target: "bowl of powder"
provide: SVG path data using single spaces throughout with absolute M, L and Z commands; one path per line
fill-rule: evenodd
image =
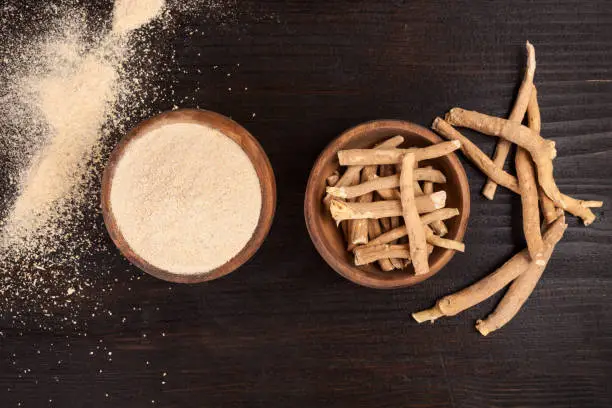
M 129 261 L 144 271 L 160 279 L 182 283 L 195 283 L 216 279 L 233 271 L 250 259 L 262 244 L 270 229 L 274 215 L 276 202 L 276 185 L 271 165 L 262 147 L 248 131 L 227 117 L 209 111 L 185 109 L 160 114 L 141 123 L 124 137 L 112 152 L 103 176 L 101 201 L 105 224 L 114 243 Z

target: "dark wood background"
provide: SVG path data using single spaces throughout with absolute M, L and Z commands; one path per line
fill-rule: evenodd
M 227 1 L 226 8 L 203 8 L 180 18 L 175 34 L 160 35 L 157 46 L 177 58 L 159 82 L 168 94 L 151 107 L 156 112 L 178 105 L 207 108 L 234 117 L 258 138 L 273 163 L 278 185 L 278 208 L 271 234 L 251 262 L 229 276 L 207 284 L 184 286 L 167 284 L 138 272 L 112 250 L 96 261 L 112 267 L 105 280 L 118 282 L 114 291 L 97 295 L 107 312 L 86 319 L 86 329 L 43 331 L 34 326 L 16 327 L 7 315 L 0 322 L 0 406 L 5 407 L 406 407 L 513 407 L 517 406 L 612 407 L 612 223 L 606 213 L 612 197 L 612 4 L 607 0 L 483 2 L 461 1 Z M 471 184 L 472 214 L 465 240 L 468 252 L 458 256 L 438 275 L 416 288 L 381 292 L 356 286 L 340 277 L 324 263 L 312 245 L 303 221 L 303 199 L 308 172 L 321 149 L 343 130 L 369 119 L 400 118 L 428 126 L 434 117 L 457 105 L 499 115 L 507 115 L 522 74 L 525 40 L 535 43 L 538 63 L 536 74 L 543 119 L 543 133 L 557 142 L 556 178 L 562 190 L 577 197 L 606 200 L 595 224 L 586 229 L 574 218 L 536 291 L 518 317 L 499 332 L 485 338 L 475 331 L 474 322 L 491 311 L 500 295 L 458 316 L 418 326 L 409 313 L 433 305 L 435 300 L 488 274 L 523 246 L 519 200 L 501 189 L 491 203 L 479 194 L 485 178 L 464 160 Z M 110 1 L 78 1 L 105 15 L 110 12 Z M 493 141 L 479 135 L 474 140 L 488 152 L 493 151 Z

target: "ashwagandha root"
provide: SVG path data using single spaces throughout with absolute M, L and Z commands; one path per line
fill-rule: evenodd
M 332 187 L 336 185 L 338 182 L 340 178 L 339 172 L 336 169 L 336 171 L 326 178 L 326 183 L 328 187 Z
M 422 189 L 418 182 L 415 183 L 415 195 L 428 194 L 426 195 L 434 193 L 433 182 L 431 181 L 424 181 Z M 442 220 L 437 220 L 430 223 L 430 226 L 437 235 L 441 237 L 447 234 L 448 230 Z M 429 166 L 424 169 L 433 169 L 433 166 Z
M 508 120 L 458 108 L 452 108 L 444 118 L 452 125 L 469 128 L 491 136 L 501 137 L 523 148 L 529 152 L 537 168 L 538 180 L 545 193 L 561 208 L 565 208 L 565 204 L 554 180 L 552 160 L 556 157 L 556 150 L 552 141 L 546 140 L 526 126 Z
M 580 205 L 587 208 L 599 208 L 603 206 L 603 201 L 585 200 L 579 200 Z
M 369 218 L 376 219 L 398 216 L 402 216 L 402 206 L 401 201 L 397 200 L 391 201 L 380 201 L 368 203 L 358 203 L 344 202 L 336 199 L 332 199 L 330 209 L 333 218 L 338 222 L 351 219 L 365 219 Z M 444 207 L 446 200 L 446 192 L 442 191 L 438 191 L 430 195 L 417 197 L 415 201 L 418 213 L 421 214 L 431 212 Z
M 483 320 L 478 320 L 476 324 L 476 329 L 484 336 L 502 327 L 512 319 L 519 311 L 534 290 L 544 271 L 552 255 L 554 248 L 558 241 L 554 242 L 548 242 L 544 257 L 544 261 L 541 265 L 533 262 L 528 266 L 526 270 L 519 275 L 510 286 L 508 290 L 493 312 Z M 561 222 L 564 224 L 564 217 L 560 217 Z
M 537 95 L 537 90 L 535 86 L 533 87 L 527 109 L 528 126 L 531 130 L 539 134 L 541 133 L 541 118 Z M 557 208 L 554 203 L 546 194 L 540 185 L 538 189 L 538 194 L 543 216 L 548 226 L 556 219 L 563 214 L 563 210 Z
M 416 155 L 413 153 L 406 153 L 403 158 L 402 163 L 402 170 L 400 178 L 401 205 L 409 242 L 409 248 L 410 256 L 416 275 L 428 274 L 429 270 L 426 235 L 424 227 L 420 220 L 415 197 L 414 190 L 415 179 L 414 174 L 414 168 L 416 164 Z
M 374 239 L 381 235 L 382 231 L 380 225 L 379 220 L 370 219 L 368 222 L 369 232 L 369 236 L 370 240 Z M 395 269 L 395 265 L 387 258 L 383 258 L 377 259 L 379 265 L 382 271 L 390 271 Z M 359 250 L 359 248 L 356 248 L 355 251 Z
M 426 238 L 426 242 L 434 246 L 454 250 L 460 252 L 465 252 L 465 244 L 458 241 L 442 238 L 434 234 L 433 230 L 429 226 L 425 226 Z
M 521 195 L 523 231 L 527 244 L 528 251 L 532 259 L 539 264 L 543 264 L 544 250 L 544 244 L 541 233 L 540 224 L 540 212 L 537 181 L 531 158 L 525 150 L 519 147 L 517 150 L 515 158 L 515 164 Z
M 438 300 L 433 308 L 418 312 L 413 314 L 413 318 L 419 323 L 426 321 L 433 321 L 442 316 L 453 316 L 489 298 L 507 285 L 527 269 L 532 262 L 527 249 L 525 249 L 514 256 L 501 267 L 494 272 L 468 287 L 453 294 L 444 297 Z M 553 246 L 561 239 L 566 228 L 564 217 L 560 217 L 548 228 L 544 234 L 544 239 L 547 245 Z
M 401 162 L 405 153 L 411 153 L 415 154 L 416 161 L 428 160 L 444 156 L 460 148 L 460 143 L 455 141 L 449 141 L 422 148 L 398 149 L 360 149 L 342 150 L 338 152 L 338 157 L 340 164 L 344 166 L 397 164 Z
M 399 175 L 391 175 L 393 176 L 381 177 L 376 177 L 366 182 L 352 186 L 336 187 L 327 187 L 326 192 L 334 197 L 345 198 L 352 198 L 357 197 L 376 191 L 393 189 L 399 187 Z M 428 180 L 438 183 L 446 183 L 446 178 L 440 171 L 431 169 L 416 169 L 414 173 L 416 181 Z
M 355 258 L 355 265 L 360 266 L 384 259 L 388 261 L 389 258 L 398 259 L 410 259 L 410 254 L 409 245 L 405 244 L 399 245 L 394 245 L 382 244 L 384 245 L 366 246 L 362 246 L 355 248 L 354 252 Z
M 364 166 L 352 166 L 348 167 L 340 179 L 336 184 L 337 187 L 352 185 L 354 180 L 359 178 L 360 173 Z M 400 145 L 404 142 L 404 138 L 398 135 L 386 140 L 382 142 L 378 145 L 373 148 L 374 150 L 379 149 L 390 149 L 395 148 Z
M 521 123 L 526 112 L 530 99 L 533 87 L 533 82 L 536 66 L 535 49 L 531 43 L 526 41 L 527 61 L 524 77 L 519 89 L 513 108 L 509 116 L 510 121 Z M 498 167 L 503 169 L 507 157 L 511 146 L 510 142 L 504 139 L 500 139 L 497 144 L 493 160 L 494 164 Z M 482 192 L 484 196 L 491 201 L 494 197 L 497 186 L 493 180 L 489 179 L 485 185 Z
M 436 132 L 446 139 L 461 141 L 461 150 L 467 158 L 471 160 L 482 172 L 498 184 L 507 188 L 516 193 L 520 192 L 517 179 L 494 164 L 492 160 L 473 143 L 466 137 L 444 120 L 438 116 L 434 121 L 432 127 Z
M 520 192 L 517 179 L 502 169 L 498 168 L 488 156 L 458 131 L 441 118 L 436 118 L 432 126 L 442 137 L 449 139 L 460 139 L 462 144 L 461 150 L 465 155 L 471 161 L 486 175 L 498 184 L 503 186 L 520 195 Z M 561 194 L 566 206 L 565 210 L 573 215 L 581 218 L 586 226 L 590 225 L 595 220 L 595 216 L 590 209 L 582 205 L 580 200 L 575 199 L 569 195 Z
M 383 189 L 377 190 L 377 194 L 384 200 L 400 200 L 399 192 L 399 188 L 393 188 L 391 189 Z M 393 176 L 396 174 L 394 170 L 394 166 L 390 165 L 381 165 L 380 168 L 381 169 L 380 174 L 383 177 Z
M 423 225 L 431 224 L 433 222 L 437 220 L 445 220 L 453 217 L 459 215 L 459 210 L 455 208 L 442 208 L 426 214 L 421 215 L 420 220 Z M 385 232 L 376 238 L 369 241 L 367 245 L 378 245 L 390 243 L 407 235 L 406 227 L 403 225 L 386 232 Z
M 381 224 L 384 222 L 382 233 L 398 227 L 401 223 L 400 221 L 401 217 L 397 216 L 394 217 L 385 218 L 381 219 Z M 387 190 L 378 190 L 377 194 L 385 200 L 399 200 L 400 198 L 399 187 Z M 391 176 L 396 174 L 394 165 L 381 165 L 380 170 L 381 176 Z M 395 268 L 396 269 L 403 269 L 406 263 L 411 261 L 408 260 L 396 258 L 391 258 L 390 261 Z M 390 244 L 396 244 L 396 241 L 391 241 Z
M 354 245 L 360 245 L 368 243 L 368 232 L 369 228 L 367 219 L 353 220 L 351 231 L 351 243 Z M 376 176 L 377 166 L 367 166 L 362 170 L 361 181 L 366 182 L 373 180 Z M 356 198 L 356 203 L 368 203 L 373 201 L 373 193 L 369 192 Z

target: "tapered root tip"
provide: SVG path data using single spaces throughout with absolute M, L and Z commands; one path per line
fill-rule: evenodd
M 485 188 L 483 188 L 482 193 L 483 196 L 489 200 L 493 200 L 495 195 L 495 190 L 488 189 L 486 185 L 485 184 Z
M 484 320 L 478 320 L 476 323 L 476 328 L 480 333 L 481 335 L 486 336 L 492 332 L 492 330 L 489 330 Z
M 437 307 L 433 307 L 433 308 L 413 313 L 412 316 L 417 323 L 422 323 L 426 321 L 430 321 L 432 323 L 437 319 L 444 316 L 444 315 Z

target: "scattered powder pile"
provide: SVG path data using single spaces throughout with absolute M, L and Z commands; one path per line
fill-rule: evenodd
M 119 34 L 123 34 L 133 30 L 139 28 L 160 15 L 161 12 L 165 5 L 165 0 L 116 0 L 113 15 L 113 24 L 112 32 Z
M 232 140 L 215 129 L 195 124 L 170 124 L 154 130 L 133 141 L 128 147 L 117 165 L 111 188 L 111 207 L 119 228 L 130 246 L 135 252 L 156 267 L 176 273 L 186 274 L 209 271 L 229 261 L 247 244 L 257 226 L 262 202 L 259 180 L 253 166 L 245 152 Z
M 185 31 L 185 24 L 201 24 L 204 19 L 211 31 L 235 22 L 238 14 L 250 20 L 258 13 L 238 6 L 236 0 L 115 0 L 113 11 L 97 9 L 92 14 L 72 0 L 57 0 L 46 2 L 24 2 L 20 0 L 5 0 L 0 3 L 0 24 L 3 28 L 0 44 L 0 182 L 4 189 L 0 197 L 0 320 L 10 319 L 14 327 L 35 324 L 43 331 L 69 327 L 82 328 L 93 316 L 112 315 L 106 302 L 109 292 L 123 288 L 128 280 L 140 279 L 140 275 L 126 274 L 120 280 L 116 276 L 119 256 L 113 247 L 109 247 L 99 208 L 100 177 L 107 157 L 117 140 L 138 121 L 175 104 L 196 104 L 196 95 L 175 93 L 177 72 L 187 74 L 187 69 L 177 65 L 175 49 L 168 45 L 175 36 L 204 36 L 204 32 L 190 28 Z
M 93 219 L 98 212 L 98 185 L 109 135 L 129 119 L 118 114 L 118 101 L 129 99 L 136 94 L 142 95 L 142 75 L 127 76 L 125 66 L 131 63 L 130 74 L 141 74 L 146 71 L 132 68 L 139 65 L 137 52 L 130 48 L 130 38 L 135 30 L 157 16 L 162 10 L 164 3 L 157 0 L 123 0 L 116 5 L 123 13 L 114 18 L 114 26 L 121 27 L 121 32 L 111 31 L 93 31 L 88 29 L 86 15 L 68 4 L 58 15 L 57 8 L 52 8 L 47 33 L 31 39 L 23 38 L 2 45 L 2 59 L 9 69 L 0 76 L 0 84 L 5 91 L 0 102 L 0 138 L 5 149 L 2 179 L 13 188 L 13 196 L 2 198 L 0 235 L 0 313 L 10 311 L 19 318 L 14 305 L 28 303 L 30 312 L 51 314 L 53 309 L 71 308 L 75 299 L 82 296 L 83 286 L 90 286 L 89 277 L 80 276 L 80 269 L 91 269 L 92 247 L 102 240 L 103 231 Z M 155 8 L 147 7 L 147 3 L 155 4 Z M 137 15 L 127 14 L 128 9 Z M 94 41 L 86 38 L 102 38 Z
M 44 50 L 53 64 L 47 74 L 27 77 L 22 81 L 21 90 L 41 116 L 48 130 L 42 149 L 36 152 L 31 163 L 21 176 L 20 190 L 3 229 L 2 246 L 11 250 L 28 251 L 38 250 L 43 243 L 55 244 L 49 237 L 63 233 L 56 223 L 65 219 L 78 200 L 86 173 L 104 135 L 102 128 L 117 100 L 119 88 L 119 70 L 126 57 L 126 42 L 118 37 L 147 23 L 162 10 L 164 3 L 159 0 L 121 0 L 116 4 L 113 27 L 121 30 L 112 32 L 100 44 L 83 52 L 87 45 L 78 42 L 78 36 L 71 35 L 70 41 L 60 41 L 48 42 Z

